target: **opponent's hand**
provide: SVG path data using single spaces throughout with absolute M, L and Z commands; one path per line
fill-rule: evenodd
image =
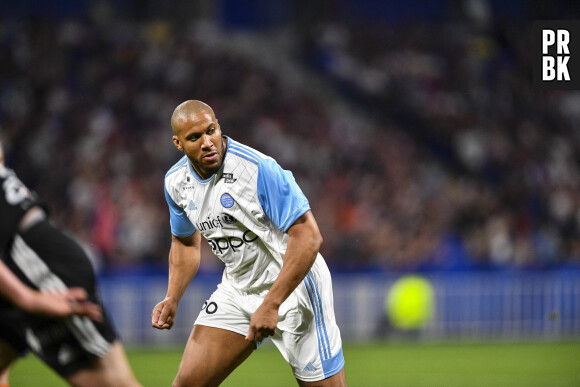
M 82 288 L 74 287 L 76 288 L 70 288 L 64 291 L 53 291 L 47 290 L 40 292 L 33 292 L 30 300 L 24 308 L 27 312 L 62 318 L 74 315 L 85 316 L 95 321 L 102 321 L 102 310 L 100 306 L 87 300 L 87 292 Z
M 275 333 L 278 321 L 278 308 L 272 307 L 262 304 L 251 317 L 248 333 L 245 339 L 255 343 L 256 345 L 265 338 L 274 335 Z
M 171 329 L 174 323 L 174 319 L 176 315 L 177 311 L 178 304 L 176 300 L 172 297 L 167 297 L 155 306 L 152 312 L 152 327 L 159 329 Z

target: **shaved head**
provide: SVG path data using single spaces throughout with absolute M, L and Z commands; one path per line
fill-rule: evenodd
M 195 116 L 200 113 L 209 113 L 215 120 L 215 115 L 212 108 L 204 102 L 197 100 L 187 100 L 176 107 L 171 118 L 171 125 L 174 133 L 177 134 L 177 128 L 185 122 L 191 119 Z

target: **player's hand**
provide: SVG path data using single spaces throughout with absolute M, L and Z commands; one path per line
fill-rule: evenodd
M 270 307 L 264 304 L 262 304 L 251 317 L 248 333 L 245 339 L 255 343 L 256 345 L 264 339 L 275 334 L 278 321 L 278 308 L 274 307 Z
M 152 327 L 159 329 L 171 329 L 174 323 L 174 319 L 176 315 L 177 311 L 178 304 L 176 300 L 172 297 L 167 297 L 155 306 L 152 312 Z
M 62 318 L 74 315 L 85 316 L 95 321 L 102 321 L 102 310 L 100 306 L 87 300 L 87 293 L 84 288 L 70 288 L 64 291 L 50 291 L 34 292 L 28 304 L 25 308 L 28 312 Z

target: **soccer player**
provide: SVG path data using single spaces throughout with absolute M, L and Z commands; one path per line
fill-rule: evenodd
M 159 329 L 169 329 L 173 326 L 180 299 L 199 268 L 201 235 L 207 240 L 213 251 L 225 264 L 222 281 L 200 311 L 185 349 L 174 386 L 211 386 L 219 384 L 254 351 L 265 338 L 270 337 L 291 367 L 299 386 L 346 386 L 341 336 L 334 317 L 331 277 L 325 261 L 319 253 L 322 238 L 308 202 L 289 171 L 285 171 L 272 158 L 223 135 L 212 108 L 200 101 L 186 101 L 176 108 L 171 119 L 174 145 L 186 155 L 167 172 L 165 179 L 165 195 L 169 206 L 172 242 L 169 254 L 169 278 L 166 298 L 154 307 L 152 314 L 152 326 Z
M 30 350 L 73 386 L 139 386 L 130 368 L 123 349 L 99 300 L 92 265 L 85 252 L 75 239 L 51 221 L 44 206 L 35 194 L 20 181 L 14 172 L 0 163 L 0 257 L 3 262 L 0 272 L 10 283 L 3 283 L 1 287 L 8 296 L 20 306 L 26 305 L 28 301 L 20 299 L 18 291 L 22 292 L 21 282 L 36 290 L 54 294 L 56 304 L 47 309 L 33 305 L 21 309 L 4 298 L 0 298 L 0 374 L 5 373 L 11 363 Z M 41 312 L 45 314 L 65 316 L 72 314 L 82 314 L 63 318 L 48 317 L 28 312 Z M 5 270 L 6 266 L 18 277 L 18 282 Z M 70 310 L 62 303 L 69 304 Z
M 4 297 L 20 308 L 30 313 L 56 317 L 68 317 L 73 315 L 86 316 L 95 321 L 102 321 L 102 309 L 96 304 L 86 301 L 88 296 L 85 290 L 79 287 L 56 292 L 42 292 L 29 287 L 19 280 L 17 276 L 10 270 L 2 260 L 0 260 L 0 296 Z M 4 165 L 4 155 L 2 145 L 0 142 L 0 165 Z

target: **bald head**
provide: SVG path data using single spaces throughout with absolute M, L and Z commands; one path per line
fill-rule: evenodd
M 222 137 L 220 126 L 211 107 L 201 101 L 193 100 L 189 100 L 182 103 L 175 109 L 171 119 L 171 123 L 174 134 L 172 141 L 178 150 L 184 152 L 187 156 L 198 175 L 204 179 L 208 178 L 218 170 L 222 164 L 224 157 L 226 148 L 225 141 Z
M 197 115 L 200 113 L 208 113 L 215 120 L 215 115 L 212 108 L 208 105 L 201 101 L 197 100 L 187 100 L 176 107 L 171 118 L 171 125 L 174 133 L 177 134 L 177 128 L 181 126 L 183 123 L 193 119 Z
M 0 165 L 3 165 L 4 163 L 4 155 L 3 150 L 2 143 L 0 140 Z

